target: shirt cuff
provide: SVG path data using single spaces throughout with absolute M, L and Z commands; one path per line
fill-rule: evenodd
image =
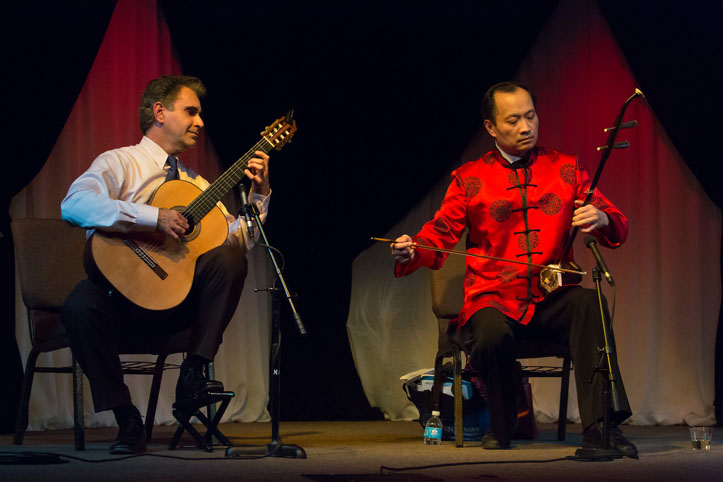
M 138 213 L 136 221 L 137 225 L 145 228 L 154 229 L 156 228 L 158 224 L 159 208 L 157 207 L 145 204 L 138 204 Z
M 264 195 L 258 194 L 252 191 L 251 190 L 251 194 L 249 198 L 249 202 L 255 205 L 259 212 L 260 213 L 266 213 L 268 210 L 268 206 L 270 201 L 270 197 L 272 192 L 271 190 L 268 195 Z

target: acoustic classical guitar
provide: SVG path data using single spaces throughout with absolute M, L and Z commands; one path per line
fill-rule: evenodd
M 217 204 L 223 196 L 242 180 L 249 161 L 257 150 L 267 153 L 274 149 L 278 150 L 291 139 L 297 128 L 291 112 L 276 121 L 261 133 L 261 139 L 204 191 L 187 181 L 175 180 L 164 182 L 153 195 L 149 204 L 161 208 L 173 209 L 181 212 L 191 225 L 179 242 L 159 231 L 118 234 L 96 230 L 89 239 L 86 251 L 91 256 L 95 266 L 110 284 L 121 294 L 140 307 L 152 310 L 163 310 L 175 307 L 185 299 L 191 288 L 197 258 L 206 252 L 224 243 L 228 234 L 228 224 L 225 216 Z

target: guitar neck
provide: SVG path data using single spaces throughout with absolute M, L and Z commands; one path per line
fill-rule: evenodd
M 187 219 L 197 222 L 204 218 L 222 198 L 227 193 L 236 185 L 241 181 L 244 176 L 244 170 L 247 168 L 249 160 L 254 157 L 255 151 L 261 151 L 267 153 L 274 149 L 275 146 L 265 138 L 262 138 L 248 151 L 242 156 L 225 172 L 195 199 L 189 204 L 183 214 Z

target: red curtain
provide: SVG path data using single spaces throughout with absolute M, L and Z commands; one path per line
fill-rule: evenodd
M 43 169 L 14 204 L 12 213 L 30 217 L 60 217 L 60 204 L 71 182 L 85 170 L 96 156 L 105 150 L 138 143 L 142 135 L 139 128 L 137 108 L 145 85 L 152 79 L 161 75 L 181 73 L 181 69 L 174 56 L 167 25 L 155 2 L 140 0 L 119 0 L 91 70 L 69 117 Z M 218 163 L 212 148 L 202 135 L 197 148 L 183 155 L 183 161 L 208 178 L 214 179 L 219 173 Z
M 623 375 L 635 413 L 632 420 L 636 423 L 713 423 L 714 373 L 714 344 L 721 297 L 720 260 L 721 212 L 706 194 L 672 144 L 646 100 L 635 99 L 626 111 L 625 120 L 637 119 L 640 127 L 621 131 L 617 140 L 630 140 L 630 148 L 612 151 L 601 176 L 599 187 L 630 219 L 629 239 L 619 250 L 602 250 L 618 285 L 615 330 Z M 605 143 L 607 136 L 601 129 L 611 126 L 624 101 L 632 94 L 637 85 L 633 74 L 595 3 L 563 0 L 520 69 L 519 80 L 534 87 L 539 98 L 540 144 L 578 154 L 592 177 L 601 155 L 595 148 Z M 575 248 L 578 260 L 590 271 L 595 261 L 579 238 Z M 587 286 L 593 287 L 588 275 Z

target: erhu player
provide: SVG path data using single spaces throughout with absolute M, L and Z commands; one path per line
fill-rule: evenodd
M 452 181 L 437 213 L 414 238 L 403 234 L 392 245 L 392 253 L 396 259 L 395 273 L 397 277 L 408 275 L 422 266 L 438 270 L 446 258 L 446 253 L 414 248 L 413 244 L 449 249 L 455 246 L 467 227 L 467 252 L 543 265 L 555 263 L 572 225 L 592 235 L 604 246 L 616 248 L 625 241 L 628 229 L 627 217 L 596 189 L 591 204 L 582 205 L 591 181 L 576 157 L 537 146 L 538 126 L 534 93 L 516 82 L 502 82 L 489 88 L 483 99 L 482 111 L 485 128 L 495 140 L 495 148 L 476 161 L 466 163 L 452 173 Z M 490 428 L 481 441 L 484 449 L 508 449 L 517 425 L 516 393 L 519 382 L 516 370 L 516 344 L 518 340 L 539 339 L 569 343 L 573 361 L 583 435 L 583 448 L 600 448 L 602 439 L 603 399 L 604 379 L 597 375 L 591 385 L 588 380 L 600 358 L 598 347 L 605 345 L 596 291 L 577 286 L 566 286 L 547 294 L 539 285 L 539 267 L 468 256 L 464 284 L 464 305 L 452 329 L 470 355 L 470 364 L 479 372 L 487 390 Z M 611 413 L 610 446 L 627 456 L 637 457 L 637 447 L 625 438 L 617 425 L 629 417 L 631 412 L 614 355 L 613 365 L 619 408 Z M 562 253 L 562 260 L 571 260 L 570 253 Z

